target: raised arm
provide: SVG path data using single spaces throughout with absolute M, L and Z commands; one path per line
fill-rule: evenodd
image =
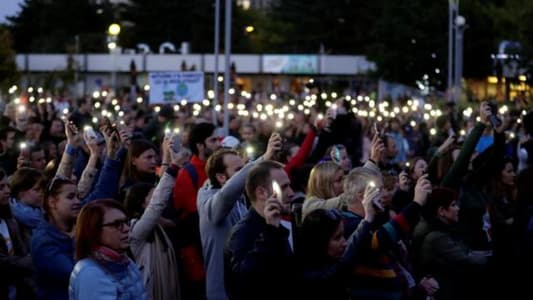
M 67 139 L 67 144 L 65 150 L 63 154 L 57 170 L 56 175 L 66 178 L 70 178 L 72 175 L 75 156 L 77 151 L 77 147 L 80 136 L 77 128 L 74 124 L 70 123 L 65 123 L 65 131 Z
M 470 159 L 475 150 L 475 148 L 485 128 L 489 123 L 489 118 L 491 114 L 490 108 L 486 102 L 482 102 L 480 109 L 481 122 L 478 122 L 466 139 L 457 158 L 454 162 L 449 170 L 444 177 L 441 183 L 442 186 L 454 189 L 458 187 L 460 183 L 460 181 L 466 173 L 469 165 Z
M 289 160 L 285 166 L 286 173 L 290 175 L 293 169 L 301 167 L 305 162 L 312 150 L 314 142 L 316 135 L 315 129 L 311 127 L 297 153 L 293 158 Z
M 175 177 L 171 174 L 177 174 L 177 166 L 170 166 L 163 175 L 155 189 L 149 204 L 146 208 L 140 219 L 136 222 L 131 230 L 130 235 L 133 240 L 144 241 L 150 234 L 157 225 L 160 218 L 168 203 L 168 200 L 171 194 L 175 181 Z
M 100 158 L 96 137 L 93 136 L 83 135 L 86 144 L 89 149 L 90 155 L 88 162 L 82 174 L 78 183 L 78 193 L 79 197 L 83 199 L 85 197 L 89 194 L 93 186 L 94 181 L 98 173 L 97 165 Z
M 109 128 L 102 130 L 102 131 L 106 140 L 107 155 L 104 162 L 103 167 L 94 189 L 82 202 L 82 206 L 95 199 L 110 198 L 114 198 L 118 192 L 119 181 L 121 169 L 121 164 L 119 160 L 117 160 L 117 155 L 119 146 L 119 142 L 116 133 L 111 132 Z

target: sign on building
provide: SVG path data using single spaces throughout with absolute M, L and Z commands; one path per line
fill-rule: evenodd
M 205 98 L 204 87 L 204 72 L 154 72 L 149 74 L 150 94 L 150 104 L 173 103 L 185 100 L 188 102 L 200 102 Z

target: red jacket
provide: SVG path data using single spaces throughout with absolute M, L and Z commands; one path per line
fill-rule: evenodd
M 290 178 L 292 170 L 302 167 L 305 163 L 309 155 L 313 148 L 314 141 L 316 136 L 316 130 L 310 129 L 301 145 L 300 149 L 294 157 L 288 161 L 284 168 L 285 171 Z
M 193 155 L 190 162 L 195 168 L 198 179 L 197 186 L 193 186 L 193 181 L 188 171 L 184 168 L 179 170 L 173 190 L 173 201 L 175 209 L 181 214 L 184 213 L 188 213 L 197 212 L 197 193 L 200 187 L 204 184 L 207 179 L 207 175 L 205 169 L 206 161 L 200 160 L 197 155 Z
M 194 154 L 190 162 L 196 171 L 198 179 L 196 186 L 194 186 L 192 178 L 189 172 L 186 168 L 182 168 L 178 173 L 173 191 L 173 202 L 178 214 L 178 222 L 177 226 L 179 231 L 178 236 L 179 242 L 183 245 L 177 250 L 181 255 L 185 282 L 202 282 L 205 278 L 205 274 L 202 255 L 197 208 L 197 192 L 207 179 L 205 168 L 206 161 L 201 160 Z

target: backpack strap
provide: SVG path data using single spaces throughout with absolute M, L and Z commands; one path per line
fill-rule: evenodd
M 191 178 L 195 189 L 198 189 L 198 180 L 199 182 L 198 174 L 195 168 L 191 163 L 187 163 L 184 167 L 185 170 L 187 171 Z

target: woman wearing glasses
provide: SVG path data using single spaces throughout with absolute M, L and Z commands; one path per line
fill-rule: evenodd
M 69 298 L 73 300 L 94 299 L 148 299 L 141 275 L 137 266 L 126 254 L 129 244 L 129 226 L 125 211 L 121 205 L 115 200 L 99 200 L 86 205 L 80 213 L 76 231 L 76 257 L 78 261 L 70 277 Z

